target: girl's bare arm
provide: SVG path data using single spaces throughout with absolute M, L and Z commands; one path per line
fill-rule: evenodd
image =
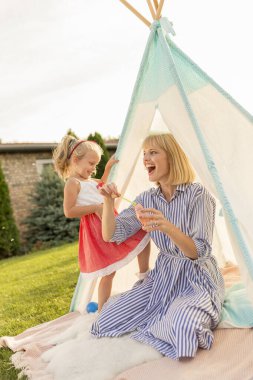
M 101 181 L 104 182 L 106 182 L 110 173 L 112 166 L 119 162 L 120 161 L 115 158 L 115 155 L 112 155 L 110 159 L 108 161 L 105 167 L 105 168 L 102 178 L 101 176 Z

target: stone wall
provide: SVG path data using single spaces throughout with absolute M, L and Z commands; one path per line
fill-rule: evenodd
M 34 191 L 35 186 L 39 179 L 40 164 L 38 166 L 38 160 L 45 160 L 47 162 L 53 158 L 51 152 L 42 152 L 34 153 L 26 152 L 24 153 L 0 153 L 0 160 L 1 164 L 9 190 L 13 211 L 17 226 L 20 232 L 21 237 L 21 241 L 24 235 L 25 229 L 23 222 L 30 212 L 32 206 L 31 205 L 29 197 Z

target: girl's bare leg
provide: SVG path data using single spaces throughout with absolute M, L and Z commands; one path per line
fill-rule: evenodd
M 144 273 L 148 271 L 149 270 L 149 266 L 150 250 L 150 241 L 145 248 L 143 250 L 138 256 L 138 261 L 139 269 L 140 273 Z
M 102 277 L 99 284 L 98 291 L 98 310 L 99 312 L 102 308 L 104 304 L 108 299 L 110 297 L 112 286 L 112 282 L 116 272 L 114 272 L 109 275 Z

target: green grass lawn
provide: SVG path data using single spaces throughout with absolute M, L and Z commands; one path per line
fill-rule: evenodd
M 2 260 L 0 262 L 0 336 L 9 335 L 13 336 L 32 326 L 54 319 L 68 312 L 71 299 L 77 282 L 78 274 L 77 255 L 78 247 L 76 242 L 51 249 L 28 254 L 23 256 Z M 0 380 L 13 380 L 17 379 L 17 372 L 12 366 L 9 359 L 12 353 L 9 349 L 0 349 Z

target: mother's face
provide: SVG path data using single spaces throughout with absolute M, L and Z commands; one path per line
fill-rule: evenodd
M 144 150 L 143 151 L 143 162 L 145 167 L 148 172 L 149 180 L 152 182 L 166 183 L 168 181 L 169 169 L 169 164 L 166 152 L 158 146 L 153 145 L 151 146 L 146 146 Z

